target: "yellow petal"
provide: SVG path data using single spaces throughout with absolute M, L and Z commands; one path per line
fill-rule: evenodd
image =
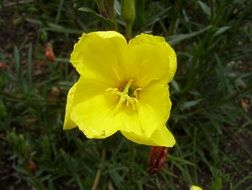
M 88 138 L 105 138 L 113 134 L 118 130 L 118 126 L 116 124 L 116 117 L 114 117 L 113 112 L 113 106 L 112 106 L 110 101 L 108 101 L 106 96 L 104 95 L 106 94 L 102 94 L 93 97 L 83 102 L 76 105 L 72 108 L 71 117 L 72 120 L 77 124 L 79 128 L 87 137 Z
M 154 146 L 173 147 L 175 143 L 175 140 L 172 134 L 167 128 L 166 126 L 162 126 L 164 127 L 160 127 L 159 130 L 154 131 L 154 132 L 151 137 L 149 137 L 142 135 L 138 135 L 134 133 L 130 133 L 122 131 L 121 132 L 126 138 L 136 143 L 141 144 L 153 146 Z
M 79 73 L 80 75 L 84 75 L 88 78 L 95 78 L 100 80 L 109 83 L 113 86 L 119 82 L 123 76 L 123 72 L 120 66 L 125 59 L 127 53 L 125 53 L 127 47 L 127 43 L 124 37 L 120 33 L 113 31 L 104 31 L 102 32 L 92 32 L 87 34 L 83 34 L 76 45 L 75 43 L 74 49 L 71 55 L 70 61 Z
M 145 88 L 139 92 L 139 101 L 137 102 L 136 111 L 131 107 L 124 105 L 120 111 L 114 119 L 114 126 L 115 124 L 124 135 L 125 133 L 127 137 L 130 136 L 129 139 L 142 144 L 155 144 L 154 138 L 158 138 L 160 139 L 158 131 L 163 131 L 163 134 L 168 133 L 166 128 L 163 127 L 167 121 L 170 113 L 171 106 L 171 102 L 169 98 L 168 87 L 166 84 L 160 83 L 155 83 Z M 167 146 L 170 144 L 166 141 Z M 110 105 L 113 107 L 113 104 Z
M 66 108 L 65 116 L 64 125 L 63 129 L 71 129 L 77 126 L 76 125 L 71 119 L 70 116 L 72 111 L 72 107 L 93 97 L 104 92 L 109 86 L 108 84 L 102 82 L 95 79 L 91 79 L 81 76 L 79 79 L 68 92 Z
M 177 67 L 176 56 L 175 52 L 165 40 L 163 37 L 154 36 L 146 34 L 142 34 L 137 36 L 129 42 L 129 58 L 130 60 L 125 67 L 125 69 L 130 76 L 128 77 L 137 76 L 138 84 L 139 86 L 143 86 L 147 85 L 151 82 L 161 80 L 167 82 L 171 81 L 174 76 Z
M 129 133 L 133 133 L 139 135 L 141 135 L 145 133 L 144 128 L 144 126 L 142 126 L 139 120 L 137 112 L 129 109 L 124 108 L 117 116 L 117 120 L 118 126 L 120 131 L 123 131 Z
M 148 137 L 150 137 L 154 131 L 158 129 L 161 126 L 165 125 L 169 117 L 170 112 L 172 103 L 171 102 L 169 97 L 169 93 L 167 84 L 159 83 L 155 83 L 146 87 L 141 91 L 139 92 L 139 96 L 138 98 L 139 102 L 137 105 L 137 110 L 139 122 L 140 122 L 144 129 L 144 134 Z
M 77 83 L 75 83 L 70 89 L 67 96 L 67 100 L 65 114 L 64 124 L 63 129 L 71 129 L 77 126 L 75 124 L 70 118 L 70 115 L 73 104 L 75 91 L 76 91 Z
M 74 104 L 77 104 L 87 100 L 90 98 L 92 98 L 97 95 L 103 94 L 108 87 L 109 89 L 110 85 L 105 81 L 101 81 L 95 78 L 88 78 L 84 76 L 80 76 L 75 92 Z

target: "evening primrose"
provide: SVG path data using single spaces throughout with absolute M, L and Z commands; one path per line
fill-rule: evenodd
M 145 34 L 141 34 L 132 39 L 127 43 L 126 39 L 121 34 L 114 31 L 100 31 L 83 34 L 75 45 L 71 56 L 70 61 L 76 69 L 80 76 L 79 80 L 74 84 L 68 92 L 64 125 L 64 129 L 70 129 L 77 127 L 89 138 L 103 139 L 110 136 L 119 131 L 128 139 L 136 143 L 154 146 L 172 147 L 175 143 L 175 139 L 171 133 L 166 127 L 166 123 L 169 117 L 172 104 L 169 97 L 168 83 L 173 79 L 176 69 L 176 54 L 163 37 L 156 36 Z

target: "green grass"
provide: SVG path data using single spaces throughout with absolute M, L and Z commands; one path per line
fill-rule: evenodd
M 192 183 L 211 190 L 248 190 L 252 189 L 252 148 L 252 116 L 251 106 L 246 113 L 240 103 L 246 98 L 252 102 L 251 19 L 252 3 L 248 1 L 225 0 L 221 1 L 188 1 L 182 0 L 172 1 L 162 0 L 158 1 L 144 0 L 137 0 L 137 16 L 133 28 L 133 35 L 145 32 L 163 36 L 172 44 L 178 55 L 178 69 L 175 77 L 170 86 L 173 108 L 168 124 L 177 139 L 176 147 L 169 149 L 167 164 L 160 173 L 153 175 L 146 174 L 149 147 L 135 144 L 126 140 L 120 133 L 105 140 L 89 140 L 77 129 L 66 131 L 62 130 L 66 96 L 68 90 L 78 76 L 68 60 L 74 44 L 82 32 L 110 29 L 115 27 L 113 20 L 105 18 L 100 15 L 95 1 L 89 0 L 66 1 L 62 0 L 44 1 L 35 1 L 23 0 L 17 6 L 16 1 L 0 1 L 0 61 L 8 66 L 0 69 L 0 173 L 1 189 L 47 189 L 51 190 L 64 189 L 91 189 L 97 175 L 100 176 L 97 189 L 133 189 L 146 190 L 188 189 Z M 49 62 L 44 55 L 45 44 L 51 40 L 57 57 L 56 62 Z M 116 21 L 119 31 L 124 33 L 124 24 L 120 16 L 120 1 L 115 1 Z M 32 161 L 36 164 L 36 169 L 31 169 Z

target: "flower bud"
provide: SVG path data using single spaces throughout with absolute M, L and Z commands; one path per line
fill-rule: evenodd
M 202 188 L 198 186 L 192 185 L 190 188 L 190 190 L 202 190 Z
M 132 24 L 134 22 L 135 18 L 135 1 L 133 0 L 122 0 L 121 9 L 121 14 L 123 19 L 126 23 L 127 25 L 127 23 Z
M 121 13 L 122 17 L 125 22 L 126 26 L 125 25 L 126 29 L 126 39 L 129 40 L 130 40 L 132 31 L 132 25 L 135 19 L 135 4 L 134 0 L 122 0 L 121 7 Z
M 148 161 L 148 165 L 147 172 L 150 174 L 158 173 L 164 166 L 166 159 L 168 151 L 168 148 L 166 147 L 162 147 L 152 146 L 150 152 L 149 151 Z

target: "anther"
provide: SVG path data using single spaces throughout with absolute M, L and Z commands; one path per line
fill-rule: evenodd
M 138 96 L 138 91 L 141 91 L 142 89 L 143 88 L 138 88 L 133 92 L 135 93 L 133 93 L 135 98 L 139 98 L 138 97 L 137 94 Z

